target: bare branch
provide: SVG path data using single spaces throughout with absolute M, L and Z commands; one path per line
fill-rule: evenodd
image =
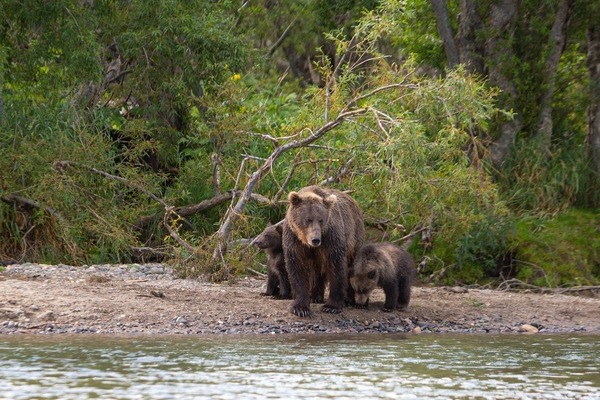
M 278 39 L 269 50 L 267 54 L 267 57 L 271 57 L 276 50 L 280 47 L 284 40 L 288 37 L 291 30 L 291 29 L 297 20 L 297 19 L 300 14 L 298 14 L 286 28 L 283 33 L 282 33 Z
M 350 165 L 354 163 L 354 158 L 350 158 L 343 166 L 341 166 L 335 174 L 323 180 L 319 183 L 319 185 L 324 186 L 328 185 L 337 181 L 343 176 L 347 174 L 349 170 Z
M 140 185 L 122 177 L 110 174 L 104 171 L 75 162 L 69 161 L 56 161 L 54 166 L 62 170 L 66 167 L 81 169 L 106 177 L 106 178 L 120 182 L 124 184 L 142 192 L 152 199 L 166 208 L 169 207 L 164 201 Z
M 346 110 L 353 106 L 358 102 L 375 95 L 383 91 L 398 88 L 417 89 L 418 85 L 414 84 L 399 83 L 395 84 L 392 84 L 379 87 L 363 95 L 357 97 L 348 102 L 345 108 Z
M 232 229 L 232 225 L 235 223 L 242 213 L 256 186 L 261 180 L 272 168 L 274 163 L 282 154 L 293 149 L 308 146 L 341 124 L 347 119 L 365 113 L 366 109 L 362 108 L 340 113 L 337 118 L 323 125 L 304 139 L 297 139 L 276 148 L 257 170 L 250 176 L 240 196 L 228 210 L 222 223 L 217 233 L 218 246 L 213 255 L 213 259 L 221 259 L 224 251 L 226 251 L 227 241 Z
M 213 188 L 216 194 L 218 195 L 220 194 L 220 190 L 221 182 L 219 166 L 220 162 L 219 157 L 217 153 L 213 153 L 211 156 L 211 161 L 213 165 L 213 173 L 212 177 L 213 183 Z
M 290 168 L 290 169 L 286 178 L 275 195 L 273 199 L 274 202 L 278 202 L 281 197 L 282 197 L 283 193 L 287 187 L 292 178 L 299 161 L 299 154 L 297 154 L 294 161 L 295 161 Z
M 165 207 L 165 212 L 163 218 L 163 224 L 169 233 L 171 237 L 177 241 L 178 243 L 192 254 L 196 253 L 196 249 L 180 237 L 171 227 L 168 220 L 173 212 L 173 207 Z
M 28 207 L 38 209 L 46 212 L 66 226 L 70 226 L 70 224 L 62 214 L 55 210 L 51 207 L 40 203 L 34 200 L 30 199 L 17 195 L 13 193 L 0 197 L 0 200 L 8 204 L 15 203 Z

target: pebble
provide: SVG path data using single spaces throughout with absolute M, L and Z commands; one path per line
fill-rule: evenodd
M 37 279 L 43 279 L 50 276 L 73 280 L 80 279 L 85 279 L 91 276 L 100 276 L 114 280 L 145 279 L 153 280 L 160 279 L 173 279 L 174 275 L 171 267 L 163 264 L 153 263 L 141 265 L 136 263 L 128 264 L 112 264 L 86 265 L 78 267 L 61 264 L 56 266 L 41 264 L 25 263 L 23 264 L 14 264 L 6 267 L 4 273 L 10 275 L 16 275 L 30 277 Z
M 519 327 L 519 332 L 527 333 L 529 334 L 538 333 L 539 331 L 539 329 L 534 326 L 530 324 L 524 324 Z
M 542 326 L 534 321 L 524 321 L 506 326 L 498 326 L 494 323 L 501 318 L 497 315 L 484 315 L 475 319 L 465 318 L 454 320 L 442 320 L 406 317 L 411 314 L 382 314 L 376 311 L 367 319 L 353 319 L 341 318 L 331 323 L 319 323 L 309 319 L 291 320 L 287 318 L 266 322 L 262 321 L 259 314 L 239 320 L 223 315 L 215 316 L 214 320 L 205 322 L 190 310 L 189 317 L 182 315 L 173 315 L 166 311 L 164 320 L 170 322 L 170 327 L 160 326 L 149 326 L 127 320 L 128 314 L 119 314 L 116 318 L 118 322 L 113 327 L 84 325 L 90 321 L 81 320 L 71 325 L 60 325 L 55 323 L 57 310 L 44 310 L 37 304 L 21 309 L 9 300 L 0 309 L 0 334 L 21 332 L 55 334 L 128 333 L 142 332 L 150 334 L 171 334 L 178 332 L 185 334 L 243 334 L 256 333 L 273 335 L 286 334 L 361 333 L 402 333 L 411 332 L 416 334 L 439 333 L 552 333 L 561 331 L 547 322 Z M 169 266 L 157 263 L 149 264 L 105 264 L 77 267 L 66 265 L 57 266 L 26 263 L 11 265 L 4 268 L 3 274 L 43 281 L 51 276 L 69 280 L 86 280 L 93 276 L 113 281 L 122 280 L 172 280 L 177 278 Z M 450 292 L 463 293 L 464 288 L 451 288 Z M 585 327 L 576 327 L 575 331 L 585 331 Z M 28 322 L 28 316 L 32 316 L 32 322 Z M 180 284 L 186 285 L 183 279 Z

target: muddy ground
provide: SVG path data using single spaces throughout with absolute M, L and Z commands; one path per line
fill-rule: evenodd
M 242 278 L 233 283 L 214 284 L 198 280 L 179 280 L 171 274 L 169 267 L 161 264 L 76 267 L 23 264 L 5 267 L 0 274 L 0 334 L 176 334 L 204 335 L 219 334 L 348 333 L 412 332 L 417 333 L 505 333 L 531 332 L 550 333 L 600 333 L 600 299 L 557 294 L 516 293 L 487 290 L 438 287 L 414 287 L 410 307 L 405 311 L 381 312 L 385 294 L 379 289 L 372 295 L 370 309 L 345 308 L 341 314 L 335 315 L 322 313 L 318 304 L 312 304 L 312 316 L 303 319 L 289 313 L 290 300 L 278 300 L 263 296 L 267 280 L 256 278 Z

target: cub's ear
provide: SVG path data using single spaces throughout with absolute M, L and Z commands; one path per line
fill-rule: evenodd
M 288 199 L 292 205 L 297 205 L 301 202 L 301 198 L 299 194 L 296 192 L 290 192 L 288 196 Z
M 275 227 L 276 231 L 280 234 L 283 234 L 283 223 L 282 223 L 275 225 Z
M 337 201 L 337 196 L 333 194 L 330 195 L 323 200 L 326 207 L 329 208 Z

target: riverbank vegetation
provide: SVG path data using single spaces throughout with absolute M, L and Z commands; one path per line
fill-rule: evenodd
M 540 4 L 530 1 L 445 2 L 436 0 L 274 1 L 97 1 L 63 0 L 23 7 L 20 2 L 7 0 L 0 11 L 0 261 L 82 264 L 170 259 L 185 277 L 208 273 L 217 280 L 259 269 L 260 255 L 244 241 L 284 217 L 287 192 L 313 183 L 350 191 L 364 211 L 370 240 L 409 241 L 423 281 L 472 284 L 513 279 L 540 286 L 593 285 L 600 280 L 600 29 L 600 7 L 593 1 L 554 0 Z

